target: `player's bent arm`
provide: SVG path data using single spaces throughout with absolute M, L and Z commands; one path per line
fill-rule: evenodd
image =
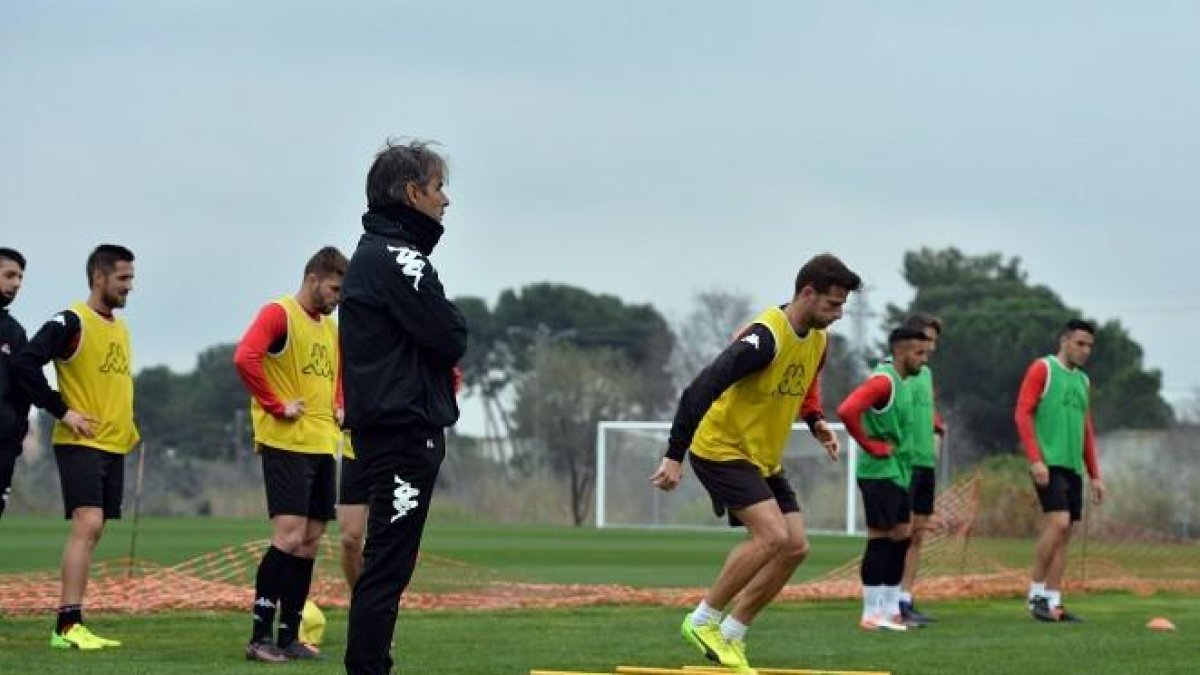
M 287 417 L 286 405 L 275 393 L 270 386 L 263 368 L 263 361 L 273 345 L 286 343 L 288 322 L 285 308 L 276 303 L 269 303 L 262 308 L 236 347 L 233 359 L 236 371 L 246 388 L 264 410 L 273 416 L 282 419 Z
M 1034 418 L 1040 399 L 1045 388 L 1048 374 L 1046 364 L 1039 358 L 1029 366 L 1021 385 L 1014 413 L 1014 420 L 1029 463 L 1032 465 L 1043 462 L 1043 456 L 1037 441 Z
M 725 348 L 710 365 L 700 372 L 695 379 L 682 393 L 670 431 L 666 456 L 678 462 L 684 458 L 700 422 L 716 400 L 730 387 L 743 378 L 769 365 L 775 354 L 775 345 L 773 336 L 768 328 L 761 324 L 753 324 L 739 339 Z
M 821 379 L 828 351 L 827 346 L 821 356 L 815 373 L 803 399 L 799 412 L 799 416 L 808 426 L 811 434 L 817 436 L 816 423 L 825 419 L 822 406 Z
M 10 361 L 11 373 L 15 382 L 25 390 L 33 404 L 60 420 L 67 413 L 68 407 L 61 394 L 50 386 L 43 371 L 44 366 L 57 358 L 67 358 L 75 352 L 81 332 L 80 318 L 72 311 L 64 310 L 53 317 L 42 326 L 34 336 Z
M 893 451 L 889 443 L 868 437 L 861 418 L 869 408 L 883 408 L 891 397 L 891 378 L 879 373 L 871 377 L 852 392 L 838 407 L 838 415 L 848 432 L 863 449 L 873 456 L 886 458 Z

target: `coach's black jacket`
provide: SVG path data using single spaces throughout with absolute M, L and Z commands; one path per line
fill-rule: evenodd
M 416 425 L 443 428 L 454 424 L 460 416 L 452 384 L 452 370 L 466 351 L 468 329 L 462 313 L 445 296 L 441 282 L 428 258 L 444 231 L 441 223 L 414 209 L 402 206 L 390 208 L 384 213 L 370 211 L 363 216 L 364 232 L 350 261 L 344 281 L 339 316 L 346 428 L 359 430 Z
M 30 409 L 30 400 L 28 395 L 12 375 L 10 369 L 10 361 L 26 344 L 26 334 L 23 328 L 9 313 L 6 309 L 0 309 L 0 445 L 13 445 L 20 452 L 21 442 L 24 438 L 28 428 L 28 417 Z

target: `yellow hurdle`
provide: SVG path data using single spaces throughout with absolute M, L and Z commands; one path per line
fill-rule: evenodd
M 820 669 L 786 669 L 755 667 L 754 670 L 760 675 L 891 675 L 889 671 L 828 670 Z M 733 672 L 729 669 L 716 666 L 684 666 L 682 671 L 694 675 L 702 673 L 716 674 Z
M 571 671 L 565 671 L 535 670 L 531 670 L 529 675 L 612 675 L 611 671 L 601 673 L 597 672 Z
M 698 671 L 673 668 L 639 667 L 637 666 L 618 666 L 615 672 L 624 675 L 696 675 Z M 727 673 L 732 674 L 736 672 L 732 669 L 718 667 L 714 667 L 714 669 L 700 672 L 715 673 Z

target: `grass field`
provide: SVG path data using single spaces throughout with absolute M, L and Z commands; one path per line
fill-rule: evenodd
M 1081 625 L 1038 625 L 1023 614 L 1019 600 L 940 603 L 928 607 L 941 619 L 934 627 L 904 635 L 863 634 L 856 629 L 857 605 L 845 601 L 773 606 L 756 624 L 749 638 L 753 661 L 761 666 L 889 670 L 902 675 L 922 673 L 1200 673 L 1200 598 L 1181 596 L 1093 595 L 1071 599 L 1071 607 L 1089 620 Z M 618 664 L 672 666 L 700 662 L 676 632 L 683 612 L 676 608 L 600 607 L 587 609 L 489 612 L 402 612 L 397 634 L 397 659 L 403 673 L 516 674 L 535 668 L 603 671 Z M 662 586 L 705 585 L 734 539 L 726 532 L 603 531 L 529 527 L 430 524 L 425 551 L 463 561 L 511 579 Z M 96 653 L 53 652 L 46 647 L 51 617 L 0 618 L 0 673 L 109 674 L 259 673 L 272 667 L 243 662 L 240 652 L 250 625 L 243 613 L 175 613 L 149 616 L 93 615 L 90 622 L 99 633 L 125 640 L 126 648 Z M 169 564 L 227 545 L 267 536 L 267 523 L 259 521 L 145 519 L 140 525 L 138 556 Z M 7 518 L 0 523 L 0 573 L 56 567 L 65 525 L 56 519 Z M 858 553 L 862 541 L 834 537 L 815 538 L 813 558 L 802 569 L 804 578 L 818 575 Z M 324 662 L 286 665 L 288 672 L 339 673 L 346 619 L 343 612 L 330 612 Z M 128 554 L 129 523 L 114 523 L 100 549 L 101 558 Z M 1175 633 L 1153 633 L 1142 626 L 1154 615 L 1169 616 L 1180 629 Z M 983 542 L 1016 557 L 1028 542 Z

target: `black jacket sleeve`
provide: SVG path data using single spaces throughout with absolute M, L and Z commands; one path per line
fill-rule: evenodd
M 60 420 L 69 409 L 59 392 L 50 387 L 43 371 L 44 365 L 57 358 L 71 357 L 72 347 L 81 332 L 81 324 L 78 316 L 70 310 L 63 310 L 45 323 L 12 361 L 12 376 L 25 390 L 34 404 Z
M 770 364 L 775 354 L 774 336 L 764 324 L 752 324 L 708 366 L 702 370 L 693 382 L 684 390 L 670 431 L 666 456 L 677 461 L 682 461 L 701 421 L 712 405 L 727 389 L 746 376 L 760 370 Z
M 28 405 L 28 397 L 11 372 L 11 361 L 27 345 L 27 337 L 23 328 L 11 316 L 0 312 L 0 325 L 3 329 L 0 335 L 0 398 L 0 442 L 17 438 L 18 449 L 27 429 Z
M 459 309 L 445 297 L 445 292 L 436 271 L 427 258 L 414 248 L 387 247 L 395 259 L 384 272 L 384 287 L 388 311 L 405 330 L 418 347 L 440 365 L 451 368 L 461 359 L 467 347 L 467 323 Z

